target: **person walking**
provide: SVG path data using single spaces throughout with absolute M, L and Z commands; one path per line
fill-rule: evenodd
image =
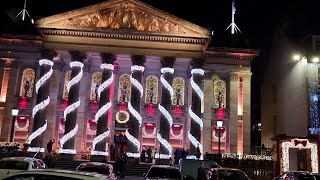
M 55 140 L 54 139 L 50 139 L 50 140 L 47 144 L 47 150 L 49 154 L 51 154 L 53 145 L 55 142 Z

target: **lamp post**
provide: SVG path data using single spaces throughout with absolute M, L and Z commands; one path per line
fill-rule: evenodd
M 11 129 L 10 138 L 10 142 L 13 142 L 14 130 L 16 118 L 19 112 L 19 109 L 15 108 L 13 108 L 12 111 L 12 116 L 13 116 Z
M 223 122 L 220 118 L 217 122 L 218 132 L 218 154 L 220 155 L 221 154 L 220 149 L 221 139 L 220 141 L 221 137 L 221 132 L 220 132 L 223 125 Z
M 160 151 L 161 151 L 161 143 L 159 143 L 159 151 L 158 151 L 158 154 L 159 154 L 158 161 L 159 161 L 158 163 L 160 164 Z M 158 131 L 157 136 L 158 136 L 158 133 L 160 134 L 161 131 L 160 130 Z M 158 137 L 157 137 L 158 138 Z

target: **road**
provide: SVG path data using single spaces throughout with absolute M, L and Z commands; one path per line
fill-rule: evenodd
M 142 180 L 145 178 L 141 177 L 129 176 L 127 176 L 123 179 L 126 180 Z

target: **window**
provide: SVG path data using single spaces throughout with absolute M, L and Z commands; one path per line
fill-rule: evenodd
M 21 80 L 20 93 L 19 95 L 22 97 L 32 97 L 33 93 L 33 89 L 35 77 L 35 71 L 33 70 L 34 69 L 28 68 L 23 71 Z
M 173 79 L 173 85 L 172 83 L 173 90 L 173 94 L 174 92 L 173 96 L 172 105 L 184 105 L 184 97 L 185 83 L 184 79 L 180 77 L 177 77 Z
M 131 94 L 131 86 L 130 75 L 126 74 L 122 74 L 119 80 L 119 82 L 118 97 L 118 101 L 121 102 L 128 102 L 130 100 Z
M 68 97 L 67 85 L 71 79 L 71 71 L 67 71 L 69 72 L 66 72 L 64 82 L 63 98 L 63 99 L 67 99 Z
M 98 89 L 101 84 L 102 78 L 102 74 L 101 72 L 97 72 L 93 74 L 91 83 L 91 87 L 90 100 L 97 100 L 99 99 L 98 94 Z
M 219 79 L 215 79 L 213 82 L 213 90 L 214 104 L 214 108 L 226 108 L 226 82 L 223 80 Z
M 0 161 L 0 169 L 9 169 L 24 170 L 28 170 L 29 164 L 28 162 L 18 161 L 11 160 L 9 161 Z
M 157 104 L 158 100 L 158 78 L 155 76 L 149 76 L 146 80 L 146 84 L 145 99 L 145 103 L 148 103 Z

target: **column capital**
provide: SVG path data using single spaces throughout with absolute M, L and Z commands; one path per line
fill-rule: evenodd
M 76 61 L 83 62 L 84 58 L 85 60 L 87 56 L 85 52 L 79 51 L 70 50 L 69 53 L 71 57 L 71 61 Z
M 251 82 L 252 73 L 244 73 L 242 74 L 243 82 Z
M 161 60 L 160 60 L 162 68 L 167 67 L 173 68 L 173 67 L 175 63 L 176 58 L 172 57 L 161 57 Z
M 40 50 L 41 58 L 44 59 L 53 60 L 53 58 L 57 56 L 57 52 L 54 50 L 49 49 L 45 48 L 43 48 Z
M 195 69 L 199 68 L 199 69 L 203 68 L 204 64 L 206 60 L 207 59 L 199 58 L 192 58 L 189 63 L 191 64 L 189 65 L 193 68 L 191 69 Z
M 131 55 L 132 66 L 133 65 L 143 66 L 146 61 L 146 57 L 143 55 Z
M 116 60 L 117 56 L 115 54 L 107 53 L 100 53 L 100 55 L 102 63 L 111 64 L 113 64 Z
M 239 81 L 239 73 L 237 72 L 230 72 L 230 81 Z

